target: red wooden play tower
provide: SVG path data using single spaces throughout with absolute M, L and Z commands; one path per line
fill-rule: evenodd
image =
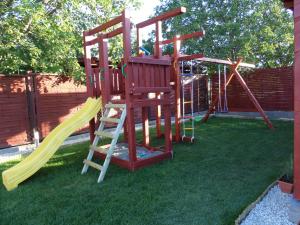
M 131 30 L 133 26 L 127 11 L 125 9 L 121 15 L 93 29 L 83 32 L 84 41 L 85 67 L 88 95 L 95 97 L 102 96 L 102 100 L 103 106 L 109 102 L 126 104 L 127 115 L 124 127 L 125 144 L 121 143 L 117 149 L 118 154 L 114 154 L 112 158 L 112 162 L 133 171 L 138 168 L 144 166 L 172 157 L 171 109 L 170 94 L 174 89 L 175 97 L 175 134 L 173 139 L 177 142 L 190 139 L 181 135 L 181 99 L 180 93 L 181 83 L 180 62 L 187 60 L 196 60 L 211 63 L 232 65 L 232 73 L 228 83 L 229 83 L 233 76 L 236 76 L 252 101 L 271 129 L 272 125 L 237 70 L 238 66 L 249 66 L 250 64 L 242 63 L 241 60 L 237 62 L 207 58 L 201 54 L 187 55 L 180 54 L 180 42 L 190 38 L 198 38 L 204 35 L 202 31 L 175 37 L 169 40 L 162 40 L 162 22 L 166 20 L 186 12 L 184 7 L 178 8 L 142 22 L 136 25 L 137 35 L 137 43 L 135 56 L 132 55 L 131 41 Z M 141 28 L 155 24 L 155 34 L 154 55 L 147 56 L 139 52 L 142 42 L 140 35 Z M 118 60 L 119 64 L 115 68 L 110 65 L 108 54 L 108 40 L 118 35 L 122 35 L 123 43 L 123 57 Z M 164 146 L 159 148 L 150 146 L 149 125 L 149 108 L 155 108 L 156 114 L 156 129 L 157 137 L 164 137 Z M 143 139 L 142 144 L 136 144 L 135 117 L 135 108 L 140 108 L 142 116 L 142 129 Z M 162 54 L 162 45 L 174 44 L 174 52 L 172 56 Z M 91 53 L 92 49 L 97 50 L 99 57 L 99 62 L 97 66 L 93 66 Z M 93 139 L 96 123 L 93 119 L 90 123 L 90 129 L 91 139 Z M 207 114 L 206 119 L 212 111 L 217 101 L 214 101 Z M 161 116 L 164 116 L 164 130 L 162 133 L 161 124 Z M 99 153 L 103 159 L 106 153 Z

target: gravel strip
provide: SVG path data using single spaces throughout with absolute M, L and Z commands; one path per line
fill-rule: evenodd
M 282 193 L 277 184 L 268 193 L 252 210 L 241 224 L 242 225 L 295 225 L 288 220 L 288 213 L 289 205 L 292 200 L 292 195 Z

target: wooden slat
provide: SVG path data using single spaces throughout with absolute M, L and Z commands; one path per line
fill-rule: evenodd
M 95 45 L 97 43 L 99 43 L 101 38 L 99 37 L 97 37 L 89 41 L 86 41 L 84 44 L 84 46 L 88 46 Z
M 131 57 L 129 60 L 129 62 L 134 63 L 142 63 L 147 64 L 164 65 L 171 65 L 171 60 L 161 59 L 156 59 L 148 57 Z
M 135 94 L 140 93 L 149 93 L 164 92 L 169 92 L 172 90 L 168 87 L 137 87 L 132 89 L 131 93 Z
M 136 100 L 132 101 L 132 103 L 130 105 L 131 108 L 142 107 L 150 106 L 165 105 L 170 105 L 170 101 L 169 101 L 162 99 L 149 99 L 145 100 L 145 99 L 143 100 Z
M 123 31 L 123 27 L 119 27 L 121 28 L 118 28 L 110 32 L 103 35 L 104 38 L 111 38 L 122 33 Z
M 105 118 L 103 117 L 99 120 L 103 122 L 115 123 L 119 123 L 120 121 L 120 119 L 116 118 Z
M 105 105 L 105 108 L 125 108 L 126 106 L 126 104 L 115 104 L 109 103 Z
M 88 165 L 98 170 L 101 170 L 102 168 L 102 166 L 98 164 L 93 162 L 86 159 L 83 161 L 83 163 Z
M 173 17 L 184 13 L 186 12 L 186 8 L 184 7 L 180 7 L 170 11 L 169 11 L 156 17 L 152 18 L 137 24 L 136 25 L 137 28 L 142 28 L 150 25 L 156 23 L 156 22 L 165 20 Z
M 110 132 L 102 131 L 95 131 L 95 133 L 94 134 L 98 136 L 110 138 L 114 138 L 114 134 L 108 133 Z

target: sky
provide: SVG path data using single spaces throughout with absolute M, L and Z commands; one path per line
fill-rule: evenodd
M 143 21 L 148 19 L 149 17 L 154 15 L 154 8 L 160 4 L 160 0 L 141 0 L 141 5 L 140 9 L 134 10 L 136 11 L 131 12 L 131 18 L 132 22 L 136 24 Z M 140 31 L 142 32 L 141 35 L 143 39 L 146 39 L 148 37 L 148 33 L 150 33 L 153 29 L 154 31 L 154 25 L 145 28 Z
M 133 12 L 132 13 L 132 20 L 134 23 L 138 23 L 149 18 L 150 16 L 154 14 L 154 8 L 161 3 L 160 2 L 159 0 L 141 0 L 141 5 L 140 9 L 138 9 Z

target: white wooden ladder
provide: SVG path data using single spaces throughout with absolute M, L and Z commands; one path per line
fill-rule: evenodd
M 83 174 L 87 172 L 87 171 L 90 166 L 98 170 L 100 170 L 100 174 L 97 181 L 99 183 L 103 180 L 109 165 L 112 156 L 116 145 L 126 117 L 126 104 L 115 104 L 109 103 L 105 105 L 105 110 L 103 115 L 100 120 L 100 124 L 98 128 L 95 132 L 95 137 L 91 146 L 90 147 L 89 152 L 87 158 L 83 161 L 84 165 L 81 173 Z M 105 153 L 106 151 L 106 157 L 103 165 L 98 164 L 92 161 L 93 156 L 94 152 Z M 104 137 L 113 139 L 110 144 L 108 150 L 102 147 L 98 147 L 98 142 Z M 118 108 L 122 111 L 120 118 L 114 118 L 108 117 L 111 109 L 115 109 Z M 105 123 L 116 123 L 117 125 L 116 130 L 112 133 L 108 132 L 104 130 L 105 126 Z

